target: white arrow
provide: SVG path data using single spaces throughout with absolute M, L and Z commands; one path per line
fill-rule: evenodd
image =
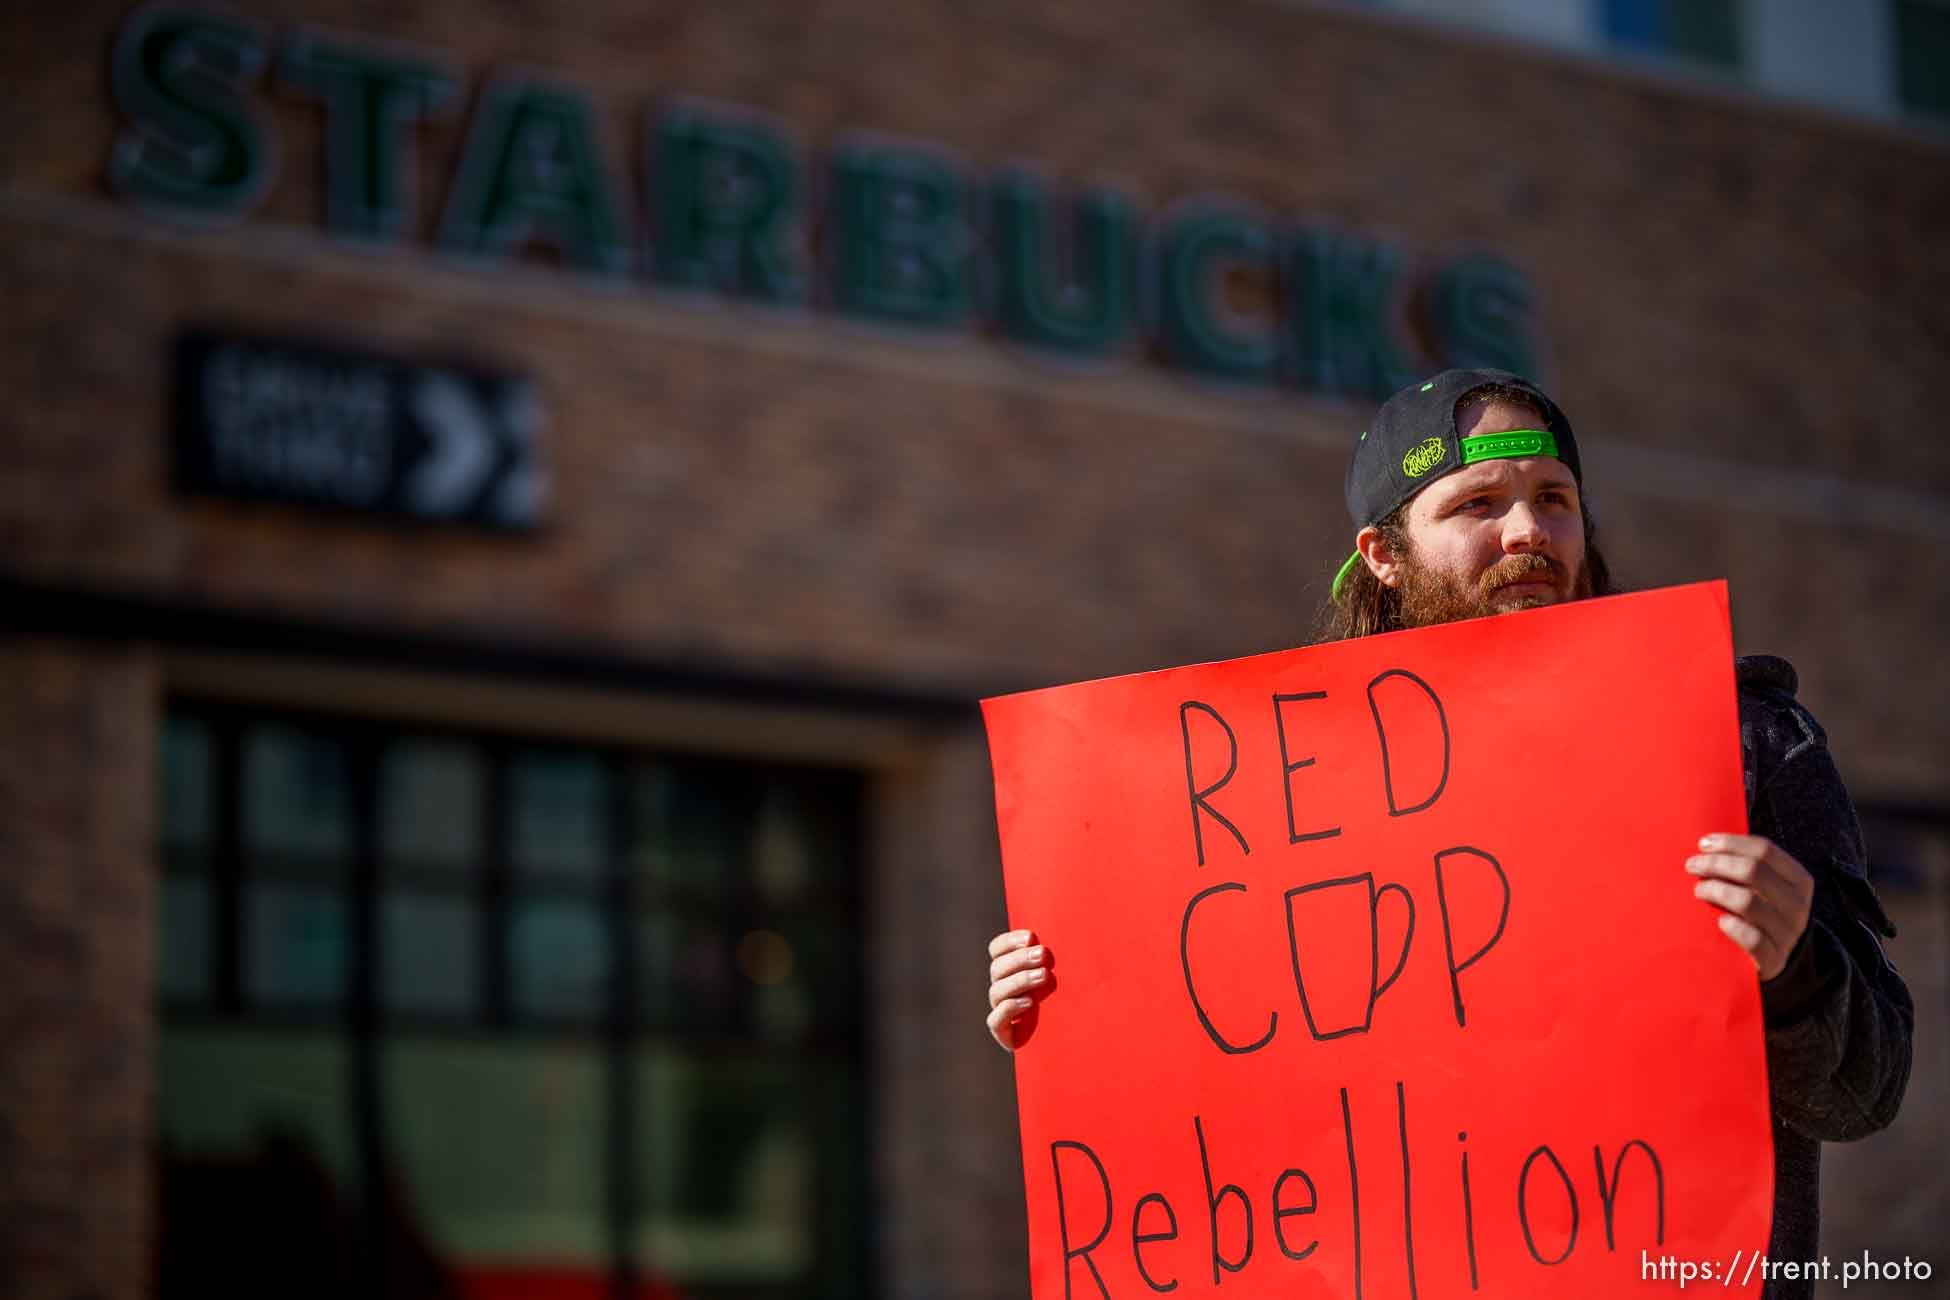
M 491 424 L 491 416 L 461 380 L 448 374 L 429 374 L 417 384 L 411 400 L 414 413 L 436 444 L 432 456 L 414 470 L 406 484 L 408 507 L 418 514 L 448 517 L 460 513 L 474 501 L 494 468 L 498 441 Z

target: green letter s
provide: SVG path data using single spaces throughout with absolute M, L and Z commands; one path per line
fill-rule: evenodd
M 275 147 L 242 98 L 241 90 L 258 75 L 265 61 L 265 43 L 250 26 L 220 17 L 164 6 L 139 9 L 122 27 L 112 56 L 111 83 L 116 104 L 132 122 L 115 140 L 108 163 L 108 180 L 115 190 L 133 200 L 208 219 L 239 218 L 263 196 L 274 173 Z

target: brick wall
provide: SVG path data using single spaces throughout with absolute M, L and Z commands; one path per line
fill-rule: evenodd
M 26 1299 L 140 1295 L 147 1286 L 151 1234 L 152 964 L 153 958 L 152 787 L 157 673 L 152 658 L 138 651 L 105 651 L 57 641 L 15 640 L 0 651 L 0 862 L 0 1038 L 8 1045 L 0 1057 L 0 1269 L 10 1295 Z

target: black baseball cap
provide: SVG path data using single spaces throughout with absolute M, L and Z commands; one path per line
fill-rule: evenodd
M 1345 500 L 1356 530 L 1378 522 L 1436 480 L 1464 466 L 1487 459 L 1550 456 L 1565 462 L 1582 488 L 1581 466 L 1572 426 L 1558 406 L 1538 387 L 1515 373 L 1492 369 L 1452 369 L 1396 392 L 1381 407 L 1354 445 L 1345 480 Z M 1543 417 L 1544 428 L 1462 437 L 1456 425 L 1456 409 L 1466 397 L 1482 389 L 1495 389 L 1534 405 Z M 1358 551 L 1341 568 L 1333 583 L 1333 597 L 1337 600 L 1348 574 L 1359 560 Z

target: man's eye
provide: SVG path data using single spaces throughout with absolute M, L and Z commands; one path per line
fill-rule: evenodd
M 1551 490 L 1540 494 L 1539 501 L 1562 506 L 1568 506 L 1569 498 L 1567 494 L 1559 490 Z

